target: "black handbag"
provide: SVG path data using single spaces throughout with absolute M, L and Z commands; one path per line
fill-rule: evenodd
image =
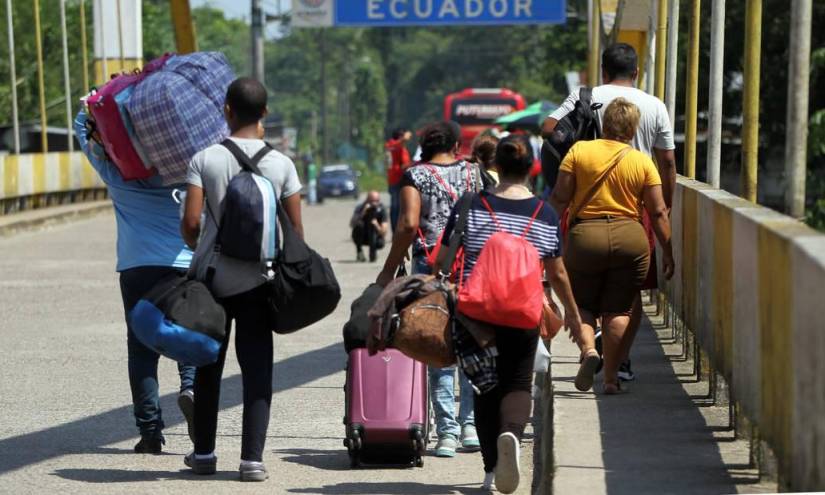
M 341 297 L 341 291 L 330 262 L 312 249 L 298 236 L 281 204 L 278 204 L 277 210 L 282 232 L 283 244 L 272 267 L 273 272 L 268 283 L 270 324 L 273 331 L 279 334 L 288 334 L 306 327 L 324 318 L 334 311 Z

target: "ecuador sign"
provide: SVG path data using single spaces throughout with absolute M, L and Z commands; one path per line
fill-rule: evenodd
M 293 23 L 296 27 L 345 26 L 427 26 L 450 25 L 502 25 L 564 23 L 566 19 L 566 0 L 293 0 Z

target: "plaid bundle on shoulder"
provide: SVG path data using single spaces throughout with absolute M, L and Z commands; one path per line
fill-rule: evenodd
M 153 74 L 137 85 L 128 103 L 128 109 L 138 138 L 151 165 L 155 167 L 166 185 L 185 182 L 187 163 L 196 153 L 209 146 L 220 142 L 230 134 L 223 115 L 223 106 L 227 89 L 235 76 L 224 55 L 218 52 L 199 52 L 171 57 L 162 70 Z

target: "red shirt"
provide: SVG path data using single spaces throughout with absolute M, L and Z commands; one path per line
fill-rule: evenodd
M 385 148 L 391 155 L 392 160 L 387 172 L 387 181 L 390 186 L 398 185 L 401 181 L 405 169 L 410 166 L 411 162 L 410 154 L 402 140 L 390 139 L 385 144 Z

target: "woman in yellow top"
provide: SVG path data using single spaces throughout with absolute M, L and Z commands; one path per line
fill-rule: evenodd
M 577 142 L 570 150 L 563 161 L 557 182 L 549 202 L 560 212 L 569 207 L 569 229 L 564 250 L 564 260 L 582 319 L 582 334 L 575 337 L 582 351 L 582 362 L 575 381 L 576 388 L 585 392 L 591 388 L 600 359 L 595 349 L 594 331 L 597 317 L 601 317 L 604 347 L 604 393 L 613 394 L 620 390 L 617 372 L 620 361 L 620 343 L 627 327 L 634 298 L 645 280 L 650 260 L 648 240 L 641 222 L 642 208 L 647 210 L 652 220 L 655 233 L 664 253 L 663 268 L 665 277 L 669 279 L 674 271 L 668 211 L 663 198 L 660 176 L 651 158 L 629 146 L 640 120 L 639 108 L 622 97 L 613 100 L 605 111 L 603 119 L 603 139 Z

